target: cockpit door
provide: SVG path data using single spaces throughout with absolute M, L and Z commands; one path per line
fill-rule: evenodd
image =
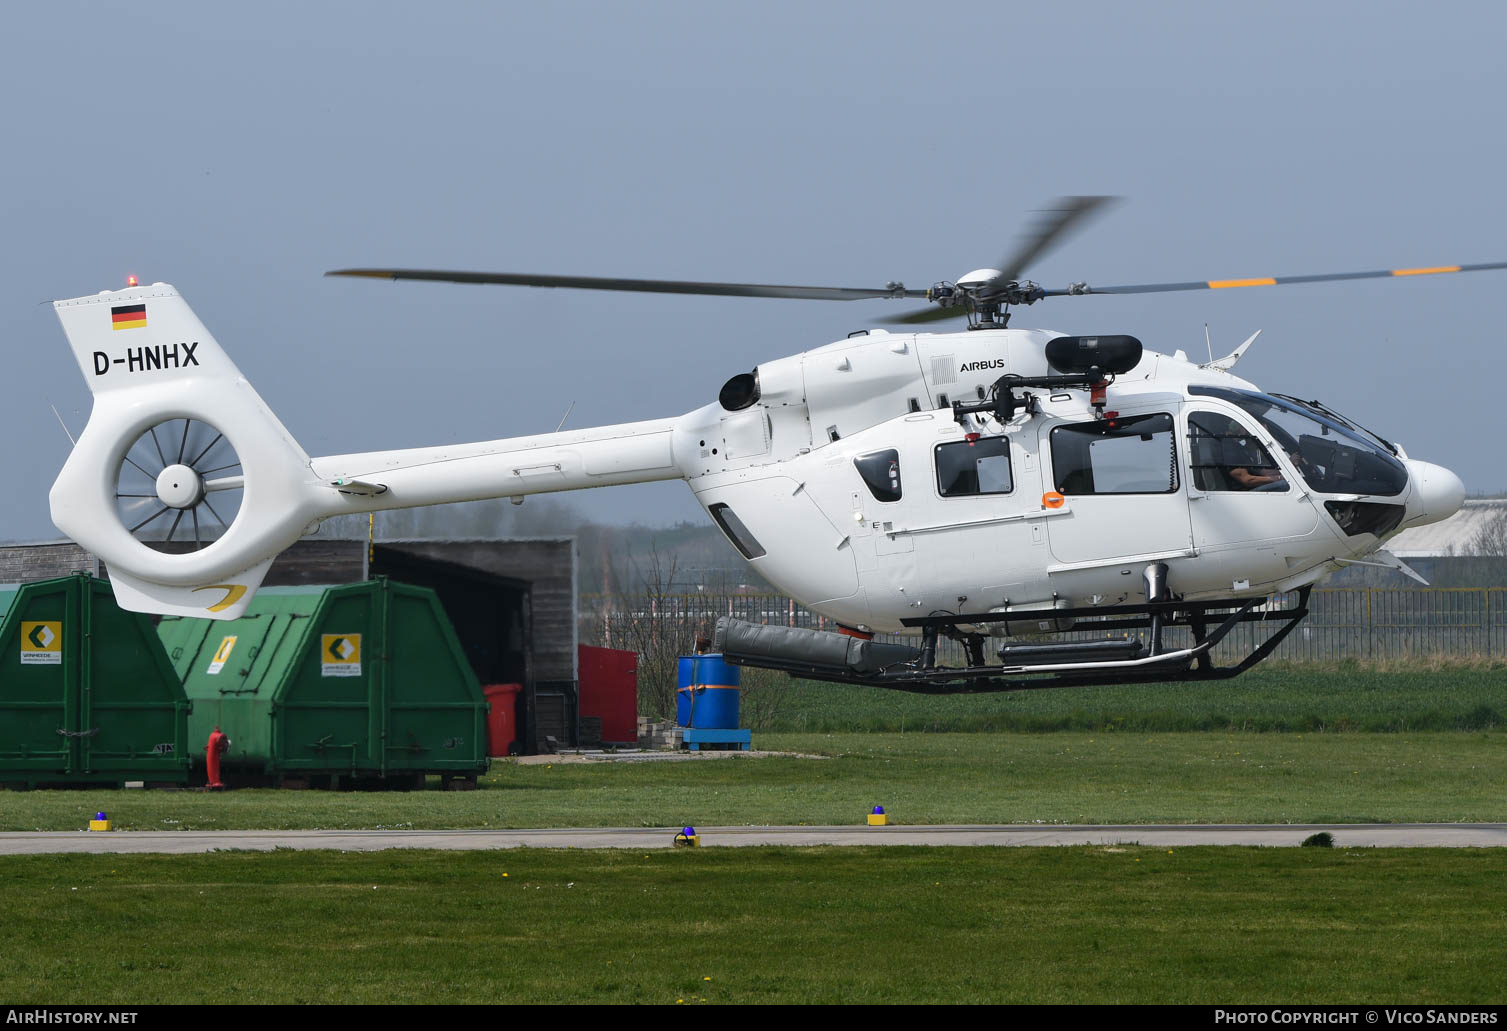
M 1202 553 L 1245 544 L 1307 537 L 1316 527 L 1319 517 L 1306 488 L 1285 456 L 1279 461 L 1262 435 L 1232 411 L 1190 407 L 1184 414 L 1188 462 L 1189 505 L 1194 544 Z

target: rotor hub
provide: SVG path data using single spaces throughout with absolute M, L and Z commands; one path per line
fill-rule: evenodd
M 156 479 L 156 493 L 162 503 L 173 509 L 189 509 L 196 505 L 204 498 L 205 490 L 203 478 L 190 466 L 183 464 L 172 464 L 163 469 Z

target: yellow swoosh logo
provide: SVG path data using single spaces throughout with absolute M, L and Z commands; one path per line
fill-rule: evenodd
M 247 591 L 247 586 L 235 584 L 216 584 L 194 589 L 195 593 L 205 590 L 221 589 L 227 592 L 224 598 L 219 602 L 207 607 L 208 612 L 219 612 L 227 610 L 239 601 Z

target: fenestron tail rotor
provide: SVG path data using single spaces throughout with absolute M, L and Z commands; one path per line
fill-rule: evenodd
M 126 451 L 117 475 L 115 496 L 118 515 L 125 529 L 139 540 L 189 544 L 197 551 L 228 531 L 239 512 L 244 494 L 245 479 L 239 457 L 224 434 L 208 421 L 176 417 L 147 428 Z
M 172 285 L 155 283 L 58 300 L 53 306 L 93 399 L 89 420 L 49 492 L 50 512 L 58 529 L 107 565 L 117 602 L 129 611 L 234 619 L 244 611 L 277 554 L 323 517 L 343 511 L 345 497 L 318 480 L 308 456 Z

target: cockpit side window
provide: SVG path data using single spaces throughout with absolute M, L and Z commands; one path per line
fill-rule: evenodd
M 745 559 L 750 560 L 764 556 L 766 552 L 763 547 L 728 505 L 721 503 L 710 505 L 708 511 L 724 534 Z
M 855 467 L 873 497 L 879 502 L 895 502 L 901 500 L 902 494 L 898 451 L 893 448 L 858 456 L 854 461 Z
M 1200 490 L 1214 492 L 1243 492 L 1247 491 L 1284 492 L 1290 489 L 1281 470 L 1268 451 L 1248 428 L 1226 415 L 1208 411 L 1197 411 L 1188 415 L 1190 465 L 1194 486 Z

